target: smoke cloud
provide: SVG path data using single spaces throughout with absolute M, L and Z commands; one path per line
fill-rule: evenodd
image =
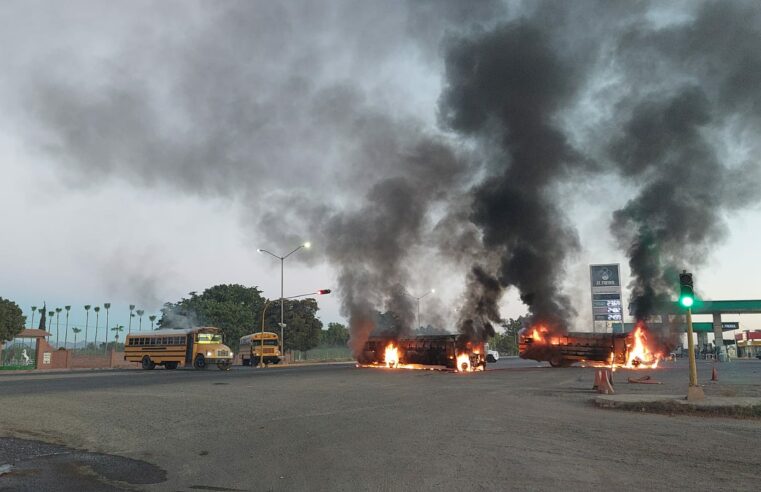
M 276 2 L 203 4 L 187 11 L 177 6 L 176 20 L 134 33 L 132 23 L 111 47 L 85 54 L 48 49 L 30 62 L 16 63 L 19 127 L 29 145 L 53 158 L 69 182 L 85 186 L 113 180 L 158 191 L 226 199 L 239 210 L 243 226 L 283 251 L 309 237 L 320 252 L 295 261 L 327 262 L 336 274 L 343 315 L 349 319 L 355 352 L 375 329 L 378 310 L 394 314 L 393 335 L 409 334 L 414 326 L 416 305 L 405 289 L 417 289 L 425 270 L 456 271 L 464 288 L 457 314 L 435 312 L 429 319 L 456 321 L 465 339 L 480 340 L 493 335 L 505 292 L 513 287 L 530 312 L 530 321 L 560 332 L 569 329 L 576 315 L 575 302 L 563 288 L 567 264 L 582 247 L 569 211 L 577 187 L 602 175 L 618 175 L 623 205 L 611 215 L 610 231 L 629 260 L 636 317 L 645 318 L 673 292 L 677 270 L 701 266 L 725 234 L 724 213 L 748 204 L 759 181 L 756 136 L 761 120 L 761 9 L 756 2 L 696 2 L 677 7 L 647 2 L 479 2 L 475 9 L 460 2 Z M 145 290 L 158 290 L 150 279 Z

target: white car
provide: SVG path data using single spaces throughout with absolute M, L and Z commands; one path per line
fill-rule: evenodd
M 500 357 L 499 352 L 495 350 L 492 350 L 487 348 L 486 353 L 486 361 L 489 363 L 494 363 L 498 361 Z

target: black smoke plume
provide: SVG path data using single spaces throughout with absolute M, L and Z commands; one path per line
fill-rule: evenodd
M 640 185 L 638 194 L 613 215 L 611 230 L 627 253 L 633 279 L 630 286 L 633 313 L 638 320 L 662 313 L 658 308 L 673 299 L 678 282 L 678 273 L 683 269 L 692 270 L 705 264 L 711 252 L 727 234 L 724 213 L 757 200 L 751 190 L 759 184 L 759 167 L 757 162 L 732 163 L 720 144 L 722 137 L 739 138 L 738 147 L 743 147 L 742 133 L 759 129 L 761 113 L 761 92 L 757 89 L 761 76 L 761 10 L 756 2 L 703 2 L 690 19 L 661 29 L 642 22 L 624 33 L 618 43 L 618 54 L 622 60 L 632 60 L 625 70 L 638 91 L 623 99 L 619 120 L 625 122 L 609 147 L 610 156 L 624 178 Z
M 441 119 L 446 126 L 477 141 L 494 174 L 473 189 L 470 219 L 481 229 L 484 248 L 500 254 L 499 264 L 492 274 L 477 266 L 471 271 L 459 328 L 473 336 L 481 330 L 480 339 L 494 332 L 490 322 L 499 322 L 498 302 L 505 287 L 516 286 L 534 321 L 543 323 L 554 329 L 564 330 L 568 320 L 574 313 L 570 300 L 560 289 L 568 252 L 578 249 L 578 241 L 573 229 L 568 226 L 555 200 L 553 187 L 576 167 L 584 167 L 584 161 L 573 149 L 554 119 L 575 94 L 579 79 L 574 66 L 552 47 L 549 35 L 542 27 L 523 21 L 517 21 L 451 43 L 446 56 L 446 86 L 440 100 Z

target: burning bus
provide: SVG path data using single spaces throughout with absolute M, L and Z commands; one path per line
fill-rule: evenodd
M 470 372 L 484 370 L 486 363 L 486 355 L 484 342 L 463 341 L 458 335 L 431 335 L 403 338 L 399 338 L 379 336 L 369 338 L 357 358 L 358 366 L 365 367 L 447 370 L 461 372 Z
M 541 325 L 525 329 L 520 332 L 519 353 L 521 358 L 549 362 L 552 367 L 566 367 L 578 362 L 596 363 L 631 369 L 644 368 L 656 368 L 659 362 L 668 352 L 667 348 L 650 336 L 644 324 L 639 323 L 631 333 L 598 334 L 594 333 L 571 332 L 566 334 L 554 334 Z

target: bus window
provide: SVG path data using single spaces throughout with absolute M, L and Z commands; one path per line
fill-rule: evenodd
M 199 333 L 197 336 L 198 343 L 222 343 L 222 338 L 220 334 L 206 333 Z

